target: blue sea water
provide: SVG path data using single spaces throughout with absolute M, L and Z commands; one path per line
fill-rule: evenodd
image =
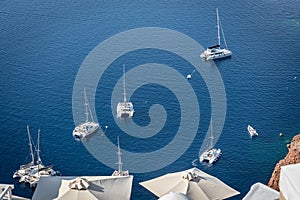
M 226 93 L 227 111 L 222 133 L 216 145 L 222 149 L 223 155 L 215 165 L 210 167 L 196 162 L 198 168 L 212 175 L 216 176 L 242 194 L 231 199 L 241 199 L 247 192 L 252 184 L 259 182 L 267 184 L 275 165 L 287 152 L 286 145 L 292 137 L 300 131 L 300 108 L 299 104 L 300 82 L 300 3 L 296 0 L 280 1 L 272 0 L 256 1 L 172 1 L 140 1 L 60 1 L 56 2 L 42 1 L 0 1 L 0 85 L 1 91 L 0 106 L 0 153 L 0 183 L 15 183 L 14 194 L 30 197 L 34 191 L 12 180 L 12 173 L 29 159 L 29 151 L 25 125 L 32 127 L 32 136 L 36 138 L 37 129 L 41 128 L 41 153 L 44 164 L 52 164 L 64 175 L 110 175 L 113 170 L 100 162 L 90 154 L 83 144 L 73 140 L 71 133 L 74 127 L 72 108 L 72 92 L 77 73 L 82 63 L 87 56 L 97 45 L 115 34 L 135 28 L 152 27 L 160 27 L 178 31 L 192 38 L 204 47 L 214 45 L 216 41 L 216 25 L 215 7 L 219 8 L 223 27 L 229 47 L 233 52 L 232 58 L 215 62 L 223 81 Z M 168 88 L 154 84 L 148 84 L 135 91 L 131 98 L 134 104 L 136 112 L 133 122 L 142 127 L 150 123 L 148 112 L 152 105 L 157 104 L 163 105 L 168 115 L 164 129 L 154 137 L 144 139 L 136 138 L 125 133 L 119 128 L 114 120 L 110 103 L 112 90 L 122 75 L 121 64 L 126 63 L 127 71 L 145 63 L 162 63 L 175 69 L 184 76 L 192 72 L 193 68 L 187 61 L 172 53 L 153 49 L 145 49 L 124 55 L 111 64 L 102 77 L 96 91 L 95 110 L 101 126 L 108 125 L 107 136 L 114 144 L 117 134 L 121 136 L 122 149 L 134 152 L 148 152 L 162 148 L 172 140 L 180 125 L 180 106 L 176 97 Z M 209 125 L 211 111 L 209 93 L 200 73 L 194 73 L 190 83 L 196 93 L 201 111 L 198 133 L 191 145 L 183 155 L 170 165 L 152 172 L 134 174 L 132 200 L 157 198 L 137 183 L 168 173 L 192 168 L 192 161 L 197 158 L 202 141 Z M 249 123 L 259 131 L 259 137 L 253 139 L 249 138 L 246 128 Z M 280 132 L 284 134 L 283 138 L 278 137 Z M 111 157 L 114 163 L 117 157 Z M 126 169 L 126 157 L 123 165 Z M 164 156 L 156 159 L 163 160 Z

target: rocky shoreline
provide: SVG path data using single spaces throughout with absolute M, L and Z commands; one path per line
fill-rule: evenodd
M 268 184 L 268 186 L 278 191 L 279 191 L 279 184 L 280 172 L 281 166 L 283 166 L 291 164 L 295 164 L 300 163 L 300 134 L 299 134 L 295 136 L 294 136 L 290 143 L 287 146 L 288 150 L 289 150 L 287 154 L 284 159 L 280 160 L 276 165 L 273 172 Z

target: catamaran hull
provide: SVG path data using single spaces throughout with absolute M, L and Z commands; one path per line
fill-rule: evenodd
M 119 112 L 117 115 L 118 118 L 129 118 L 133 117 L 133 114 L 135 113 L 131 112 L 123 113 L 125 112 Z
M 121 102 L 123 103 L 118 103 L 117 108 L 117 117 L 120 118 L 129 118 L 133 117 L 134 113 L 133 104 L 130 102 Z
M 213 60 L 225 58 L 227 57 L 231 57 L 232 53 L 227 53 L 229 54 L 225 54 L 210 56 L 205 59 L 207 60 Z
M 211 148 L 213 149 L 209 149 L 204 152 L 200 155 L 199 160 L 201 162 L 207 162 L 211 164 L 212 164 L 218 160 L 222 153 L 221 154 L 221 149 Z
M 86 137 L 92 134 L 98 130 L 99 128 L 99 124 L 94 122 L 85 122 L 85 123 L 78 125 L 73 131 L 73 137 L 79 139 L 85 138 Z
M 212 53 L 209 48 L 208 50 L 207 50 L 200 55 L 201 58 L 208 61 L 210 60 L 214 60 L 228 57 L 231 57 L 232 53 L 232 52 L 226 49 L 221 49 L 220 52 L 216 53 Z

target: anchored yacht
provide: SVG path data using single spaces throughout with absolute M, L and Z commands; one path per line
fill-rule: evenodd
M 117 105 L 117 117 L 120 118 L 129 118 L 133 117 L 134 111 L 133 105 L 132 102 L 128 101 L 127 102 L 126 93 L 126 86 L 125 69 L 125 65 L 123 65 L 123 88 L 124 94 L 123 102 L 119 102 Z
M 205 51 L 200 54 L 200 57 L 205 60 L 211 60 L 223 58 L 228 57 L 232 55 L 232 52 L 228 49 L 224 34 L 220 21 L 219 17 L 218 8 L 216 9 L 217 19 L 218 39 L 218 44 L 214 46 L 208 47 Z M 220 29 L 222 32 L 222 34 L 224 42 L 226 48 L 221 48 L 220 37 Z
M 95 122 L 94 121 L 93 116 L 90 109 L 86 93 L 86 91 L 84 88 L 84 97 L 85 101 L 84 106 L 85 104 L 85 109 L 86 121 L 83 123 L 82 123 L 75 127 L 75 128 L 73 131 L 73 136 L 74 138 L 79 140 L 86 137 L 91 134 L 95 132 L 99 127 L 99 124 Z M 89 118 L 90 115 L 91 121 Z
M 201 154 L 199 158 L 200 163 L 201 162 L 205 162 L 205 161 L 211 164 L 212 164 L 218 160 L 222 153 L 221 154 L 221 149 L 219 148 L 214 148 L 213 145 L 213 132 L 212 121 L 211 123 L 211 130 L 210 145 L 209 149 L 208 149 Z

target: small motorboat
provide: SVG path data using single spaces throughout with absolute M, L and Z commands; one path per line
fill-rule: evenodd
M 254 128 L 252 126 L 248 125 L 247 129 L 251 137 L 259 136 L 258 135 L 258 134 Z

